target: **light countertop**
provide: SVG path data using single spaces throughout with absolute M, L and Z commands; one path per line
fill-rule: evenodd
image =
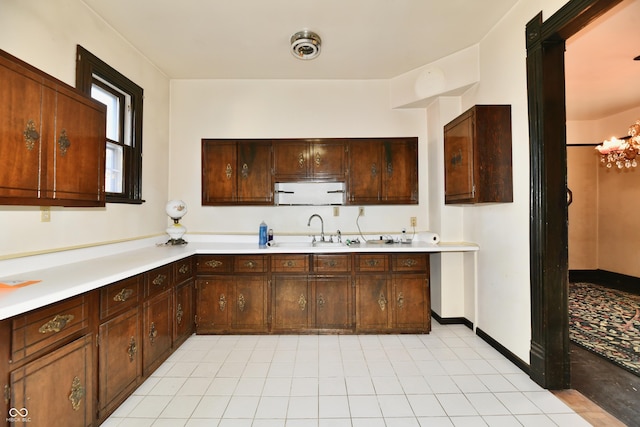
M 0 287 L 0 320 L 6 319 L 98 288 L 196 254 L 255 254 L 300 253 L 405 252 L 471 252 L 479 249 L 475 243 L 434 243 L 414 240 L 411 244 L 378 244 L 364 243 L 348 246 L 313 246 L 300 242 L 283 242 L 267 248 L 259 248 L 257 244 L 240 241 L 190 241 L 186 246 L 159 246 L 152 242 L 145 242 L 145 245 L 131 249 L 131 245 L 109 245 L 107 253 L 73 262 L 60 262 L 61 254 L 55 259 L 40 263 L 42 257 L 27 262 L 29 268 L 7 276 L 2 275 L 2 271 L 12 271 L 12 260 L 0 261 L 0 282 L 23 281 L 39 281 L 36 283 L 21 287 Z

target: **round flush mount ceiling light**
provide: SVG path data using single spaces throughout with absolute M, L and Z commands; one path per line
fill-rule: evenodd
M 303 30 L 297 32 L 291 36 L 290 42 L 291 44 L 291 52 L 297 59 L 308 60 L 316 58 L 320 53 L 321 43 L 321 39 L 319 35 L 309 30 Z

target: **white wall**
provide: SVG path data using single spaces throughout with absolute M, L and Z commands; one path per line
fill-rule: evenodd
M 144 88 L 143 169 L 143 198 L 147 201 L 142 205 L 107 204 L 106 208 L 52 208 L 50 223 L 41 223 L 39 207 L 0 206 L 0 258 L 77 246 L 92 245 L 161 233 L 167 224 L 164 208 L 167 199 L 168 177 L 168 156 L 169 80 L 79 0 L 42 1 L 38 0 L 0 0 L 0 48 L 63 81 L 75 87 L 75 60 L 76 44 L 81 45 Z
M 170 196 L 184 200 L 188 206 L 189 212 L 182 221 L 190 233 L 257 233 L 260 222 L 264 220 L 275 233 L 308 233 L 307 220 L 312 213 L 319 213 L 323 218 L 326 233 L 340 229 L 344 235 L 356 233 L 357 207 L 340 207 L 340 216 L 334 218 L 332 207 L 205 207 L 201 206 L 201 165 L 200 150 L 202 138 L 257 138 L 360 137 L 419 136 L 419 205 L 407 206 L 365 207 L 365 216 L 360 219 L 360 227 L 364 233 L 399 233 L 403 227 L 410 231 L 410 216 L 417 216 L 418 230 L 428 230 L 428 167 L 425 147 L 426 127 L 423 109 L 392 110 L 389 106 L 389 94 L 388 81 L 375 80 L 367 81 L 207 80 L 173 80 L 171 84 L 171 113 Z

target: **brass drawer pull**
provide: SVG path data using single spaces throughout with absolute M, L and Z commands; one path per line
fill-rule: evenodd
M 35 122 L 30 118 L 27 123 L 26 127 L 23 133 L 25 139 L 25 143 L 26 147 L 29 151 L 32 151 L 35 145 L 35 142 L 39 140 L 40 136 L 36 129 Z
M 402 309 L 404 305 L 404 296 L 402 292 L 400 292 L 397 298 L 397 305 L 399 309 Z
M 71 394 L 69 395 L 69 399 L 71 402 L 72 407 L 74 411 L 79 411 L 81 402 L 85 394 L 85 390 L 81 383 L 79 377 L 75 376 L 72 382 L 71 390 Z
M 127 349 L 127 354 L 128 352 L 130 362 L 134 362 L 135 355 L 137 352 L 137 347 L 136 342 L 134 337 L 133 336 L 130 338 L 130 342 L 129 345 Z
M 330 267 L 332 268 L 337 266 L 337 262 L 333 259 L 325 262 L 325 266 Z
M 377 302 L 380 307 L 381 311 L 384 311 L 386 307 L 387 301 L 383 293 L 380 293 L 380 295 Z
M 113 300 L 117 302 L 123 302 L 130 298 L 133 294 L 134 291 L 132 289 L 124 288 L 121 291 L 113 297 Z
M 180 274 L 185 274 L 189 272 L 190 272 L 190 265 L 188 264 L 184 264 L 180 266 L 178 271 L 179 271 Z
M 291 268 L 296 266 L 296 261 L 292 260 L 286 260 L 288 261 L 283 261 L 282 265 L 285 267 Z
M 245 299 L 243 294 L 239 294 L 238 299 L 238 307 L 241 312 L 243 312 L 245 307 Z
M 157 286 L 163 285 L 165 281 L 167 278 L 167 276 L 163 274 L 159 274 L 153 279 L 152 283 Z
M 403 260 L 403 266 L 408 267 L 412 267 L 418 264 L 418 262 L 414 259 L 411 258 Z
M 176 320 L 178 325 L 180 325 L 182 321 L 184 313 L 182 307 L 180 303 L 177 305 L 176 314 Z
M 64 328 L 74 319 L 74 315 L 69 314 L 67 315 L 57 315 L 51 320 L 42 325 L 38 330 L 40 333 L 44 334 L 50 332 L 60 332 Z
M 304 295 L 305 294 L 301 294 L 299 298 L 298 303 L 299 306 L 301 311 L 304 311 L 306 307 L 307 301 Z
M 224 294 L 221 294 L 218 301 L 219 309 L 220 311 L 224 311 L 226 306 L 226 298 Z
M 377 259 L 367 259 L 366 261 L 365 259 L 365 264 L 372 267 L 380 265 L 379 264 L 379 260 Z
M 258 264 L 254 261 L 251 260 L 244 263 L 244 267 L 251 268 L 249 269 L 254 269 Z
M 149 337 L 151 345 L 153 345 L 158 334 L 158 332 L 157 330 L 154 322 L 152 322 L 151 325 L 149 333 Z
M 222 266 L 223 263 L 221 261 L 217 260 L 212 260 L 205 262 L 205 265 L 211 268 L 217 268 L 221 266 Z

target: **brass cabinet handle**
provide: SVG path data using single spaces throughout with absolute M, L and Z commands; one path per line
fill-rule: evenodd
M 72 407 L 74 411 L 79 411 L 81 402 L 85 394 L 85 390 L 81 383 L 79 377 L 75 376 L 72 382 L 71 391 L 69 398 L 71 402 Z
M 127 354 L 128 352 L 130 362 L 134 362 L 135 355 L 137 352 L 137 347 L 135 339 L 135 337 L 131 336 L 129 345 L 127 348 Z
M 393 173 L 393 165 L 390 161 L 388 164 L 387 162 L 387 173 L 390 177 Z
M 124 288 L 113 297 L 113 301 L 119 302 L 123 302 L 130 298 L 133 294 L 133 290 L 128 288 Z
M 377 171 L 377 167 L 376 163 L 372 163 L 371 170 L 371 175 L 372 177 L 376 177 L 378 172 Z
M 232 170 L 233 172 L 232 166 L 228 163 L 225 169 L 225 174 L 227 179 L 230 179 L 232 175 Z
M 400 309 L 402 309 L 404 305 L 404 296 L 402 292 L 400 292 L 397 298 L 397 307 Z
M 380 295 L 377 301 L 379 306 L 380 306 L 381 311 L 384 311 L 386 307 L 387 301 L 383 293 L 380 293 Z
M 257 265 L 257 263 L 255 261 L 251 260 L 244 263 L 244 266 L 251 269 L 255 268 Z
M 154 321 L 153 323 L 152 321 L 149 333 L 149 337 L 151 345 L 153 345 L 158 334 Z
M 35 143 L 39 140 L 40 136 L 36 129 L 35 122 L 30 118 L 27 123 L 26 127 L 23 133 L 25 139 L 25 143 L 26 147 L 29 151 L 33 150 Z
M 218 301 L 219 309 L 220 311 L 224 311 L 224 310 L 226 306 L 226 298 L 224 294 L 221 294 Z
M 159 274 L 153 279 L 152 283 L 157 286 L 163 285 L 164 282 L 167 278 L 167 276 L 163 274 Z
M 320 166 L 321 162 L 321 156 L 319 152 L 316 152 L 315 161 L 316 166 Z
M 403 260 L 403 266 L 407 267 L 411 267 L 417 265 L 417 261 L 414 259 L 411 258 Z
M 301 294 L 299 298 L 298 303 L 299 306 L 301 311 L 304 311 L 306 307 L 307 301 L 304 295 L 305 294 Z
M 42 325 L 38 330 L 39 332 L 43 334 L 51 332 L 60 332 L 64 328 L 74 319 L 74 315 L 69 314 L 65 315 L 57 315 L 51 320 Z
M 184 274 L 188 273 L 190 270 L 190 265 L 188 264 L 182 264 L 179 268 L 179 273 Z
M 324 306 L 325 302 L 325 300 L 322 294 L 319 294 L 317 301 L 318 306 L 319 310 L 322 310 Z
M 372 267 L 375 266 L 379 265 L 379 260 L 377 259 L 367 259 L 365 262 L 367 265 Z
M 331 259 L 331 260 L 325 262 L 325 266 L 330 267 L 336 267 L 337 263 L 335 260 Z
M 298 158 L 298 166 L 299 168 L 303 168 L 304 164 L 304 153 L 302 152 L 300 152 Z
M 238 299 L 238 307 L 241 312 L 243 312 L 245 307 L 245 299 L 243 294 L 239 294 Z
M 176 316 L 177 324 L 180 325 L 182 321 L 184 313 L 182 307 L 180 303 L 177 306 L 176 312 Z
M 217 268 L 221 266 L 222 266 L 223 263 L 221 261 L 215 260 L 212 260 L 205 262 L 205 265 L 211 268 Z
M 248 167 L 247 163 L 244 163 L 242 166 L 241 176 L 243 179 L 247 179 L 248 177 Z
M 286 260 L 288 261 L 283 261 L 282 265 L 285 267 L 295 267 L 296 265 L 296 261 L 292 260 Z
M 58 140 L 58 144 L 60 149 L 61 156 L 65 156 L 68 150 L 71 145 L 71 143 L 67 136 L 66 129 L 62 129 L 60 136 Z

